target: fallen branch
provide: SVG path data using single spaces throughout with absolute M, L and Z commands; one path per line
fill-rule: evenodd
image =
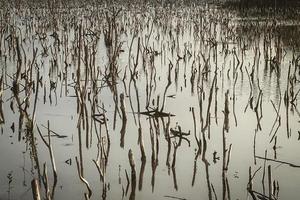
M 256 158 L 269 161 L 276 162 L 277 163 L 289 165 L 290 167 L 299 168 L 300 168 L 300 165 L 297 165 L 284 161 L 277 160 L 263 157 L 259 156 L 255 156 Z

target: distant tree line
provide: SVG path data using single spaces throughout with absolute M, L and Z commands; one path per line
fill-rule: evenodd
M 6 6 L 11 7 L 9 6 L 17 7 L 21 5 L 23 6 L 38 7 L 47 7 L 51 6 L 64 7 L 79 7 L 89 5 L 101 5 L 105 4 L 109 5 L 114 3 L 120 5 L 136 5 L 140 3 L 142 5 L 170 5 L 174 6 L 185 5 L 193 5 L 210 3 L 214 4 L 232 6 L 243 8 L 251 8 L 256 7 L 260 8 L 269 7 L 293 7 L 295 6 L 300 7 L 300 0 L 0 0 L 0 7 Z
M 239 5 L 239 6 L 244 8 L 251 7 L 289 7 L 298 6 L 300 5 L 299 0 L 224 0 L 228 3 Z

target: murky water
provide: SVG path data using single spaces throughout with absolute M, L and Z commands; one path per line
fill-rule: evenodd
M 138 7 L 129 9 L 124 7 L 91 7 L 74 9 L 1 9 L 0 53 L 1 79 L 0 199 L 33 199 L 32 180 L 37 180 L 41 197 L 51 199 L 247 199 L 298 199 L 300 177 L 299 132 L 300 115 L 298 101 L 300 71 L 298 41 L 299 21 L 281 16 L 258 18 L 241 18 L 238 12 L 210 5 L 167 9 L 157 7 Z

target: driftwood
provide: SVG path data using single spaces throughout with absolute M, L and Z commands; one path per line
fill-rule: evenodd
M 92 195 L 92 191 L 90 186 L 88 182 L 83 176 L 81 172 L 81 168 L 80 170 L 81 166 L 80 165 L 77 157 L 75 157 L 75 158 L 77 165 L 77 169 L 80 180 L 85 184 L 88 191 L 88 193 L 85 193 L 85 197 L 86 199 L 90 199 L 90 198 Z
M 186 133 L 179 130 L 180 131 L 175 130 L 171 128 L 170 129 L 170 133 L 174 136 L 170 136 L 170 138 L 178 137 L 179 138 L 185 140 L 188 144 L 190 147 L 190 142 L 188 138 L 185 138 L 190 135 L 190 132 Z
M 64 138 L 69 137 L 67 135 L 63 135 L 59 134 L 56 132 L 50 129 L 49 131 L 51 131 L 49 132 L 53 134 L 49 136 L 60 138 Z M 47 129 L 49 129 L 44 125 L 40 125 L 43 127 Z M 45 136 L 43 137 L 49 137 L 47 136 L 49 135 Z
M 259 156 L 254 156 L 259 159 L 264 160 L 275 162 L 277 163 L 289 165 L 290 167 L 299 168 L 300 168 L 300 165 L 298 165 L 284 161 L 277 160 L 263 157 Z
M 173 135 L 178 136 L 189 136 L 190 134 L 190 132 L 186 133 L 181 131 L 173 130 L 175 129 L 170 128 L 170 131 Z
M 252 190 L 251 189 L 251 193 L 255 196 L 252 196 L 253 200 L 259 199 L 260 200 L 274 200 L 276 199 L 271 197 L 270 199 L 268 196 L 267 196 L 256 191 Z
M 129 200 L 134 200 L 135 198 L 136 182 L 136 175 L 135 164 L 133 154 L 131 148 L 128 153 L 128 156 L 131 169 L 131 191 L 130 195 Z
M 126 130 L 127 118 L 126 114 L 125 105 L 124 94 L 122 94 L 124 93 L 120 94 L 120 100 L 121 106 L 120 106 L 122 117 L 122 126 L 120 132 L 121 136 L 120 141 L 120 145 L 123 149 L 124 147 L 124 143 Z
M 154 109 L 154 110 L 142 112 L 137 113 L 140 114 L 145 115 L 147 116 L 156 118 L 163 117 L 167 117 L 171 116 L 169 117 L 176 116 L 170 113 L 166 113 L 158 110 L 159 109 Z
M 188 200 L 186 198 L 182 198 L 173 196 L 165 195 L 164 197 L 173 199 L 182 200 Z
M 106 121 L 105 116 L 102 112 L 101 114 L 93 114 L 92 117 L 93 119 L 101 124 L 105 124 L 105 119 Z
M 35 200 L 39 200 L 41 199 L 40 196 L 40 187 L 37 179 L 33 179 L 31 182 L 32 191 L 33 195 L 33 199 Z
M 50 196 L 52 198 L 54 197 L 54 193 L 58 178 L 56 177 L 58 177 L 57 173 L 55 160 L 52 146 L 50 134 L 50 129 L 49 120 L 47 121 L 48 137 L 48 143 L 42 135 L 42 133 L 39 128 L 40 127 L 36 126 L 39 134 L 42 140 L 48 149 L 50 157 L 52 169 L 54 181 L 53 184 L 53 188 L 51 193 Z M 44 166 L 44 170 L 46 171 L 46 169 Z M 47 179 L 47 176 L 44 177 Z M 47 172 L 43 173 L 46 174 L 46 173 Z M 47 190 L 49 189 L 47 188 L 46 188 Z M 48 197 L 48 194 L 47 195 Z

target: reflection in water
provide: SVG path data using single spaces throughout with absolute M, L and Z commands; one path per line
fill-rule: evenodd
M 134 200 L 135 199 L 136 181 L 136 177 L 135 164 L 133 156 L 132 150 L 129 150 L 128 157 L 129 157 L 129 161 L 131 169 L 131 192 L 129 198 L 130 200 Z
M 52 4 L 48 8 L 10 7 L 0 9 L 0 65 L 1 69 L 0 86 L 0 117 L 1 129 L 0 152 L 2 165 L 0 171 L 0 198 L 17 199 L 69 199 L 73 198 L 98 199 L 196 199 L 244 199 L 248 197 L 255 199 L 297 199 L 299 158 L 296 153 L 299 149 L 299 107 L 298 103 L 300 67 L 299 43 L 298 39 L 299 20 L 290 19 L 281 11 L 275 16 L 242 17 L 239 10 L 207 5 L 171 7 L 167 9 L 160 6 L 137 5 L 133 8 L 119 5 L 89 6 L 66 9 Z

